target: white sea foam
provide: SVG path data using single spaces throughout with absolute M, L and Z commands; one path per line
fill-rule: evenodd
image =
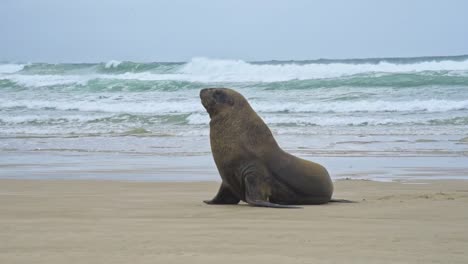
M 289 126 L 287 125 L 296 126 L 329 126 L 352 125 L 384 125 L 398 123 L 414 122 L 419 120 L 411 119 L 402 120 L 400 119 L 384 119 L 368 117 L 344 117 L 304 115 L 300 116 L 284 115 L 281 116 L 268 114 L 263 114 L 263 120 L 270 125 Z M 203 125 L 209 124 L 210 119 L 209 119 L 208 115 L 196 113 L 190 115 L 187 119 L 190 125 Z
M 457 110 L 463 110 L 468 109 L 468 100 L 459 101 L 445 100 L 436 100 L 422 100 L 400 101 L 384 101 L 380 100 L 376 101 L 359 101 L 337 102 L 285 102 L 278 104 L 273 104 L 269 102 L 251 102 L 255 110 L 262 112 L 317 112 L 321 113 L 332 112 L 338 113 L 357 112 L 399 112 L 416 111 L 437 112 L 441 112 Z
M 430 117 L 424 117 L 424 118 L 416 116 L 404 117 L 399 116 L 394 118 L 388 117 L 384 118 L 380 117 L 364 116 L 339 116 L 307 115 L 297 116 L 285 115 L 281 116 L 275 115 L 265 115 L 263 119 L 267 124 L 287 127 L 288 125 L 293 126 L 320 126 L 324 127 L 333 126 L 371 126 L 390 125 L 419 124 L 430 124 L 430 121 L 434 119 Z
M 109 61 L 105 64 L 105 68 L 114 68 L 119 66 L 122 62 L 120 61 L 115 60 L 111 60 Z
M 42 87 L 60 85 L 66 85 L 79 84 L 84 85 L 90 80 L 96 77 L 93 75 L 31 75 L 14 74 L 2 77 L 0 75 L 0 79 L 7 79 L 21 85 L 29 87 Z
M 301 64 L 290 63 L 286 64 L 254 64 L 239 60 L 218 60 L 203 58 L 194 58 L 175 72 L 171 73 L 159 73 L 147 72 L 115 74 L 99 74 L 95 73 L 82 75 L 32 75 L 14 74 L 2 77 L 23 85 L 33 87 L 66 84 L 85 84 L 92 79 L 107 79 L 153 81 L 169 80 L 210 83 L 229 82 L 277 82 L 282 81 L 333 78 L 362 74 L 372 74 L 376 76 L 388 73 L 418 73 L 429 71 L 443 71 L 448 75 L 464 76 L 468 74 L 468 61 L 431 61 L 409 64 L 400 64 L 381 62 L 377 64 L 365 63 L 358 64 L 342 63 L 335 63 L 321 64 L 317 63 Z M 5 64 L 0 66 L 0 72 L 13 73 L 22 69 L 23 65 L 13 65 Z M 109 68 L 116 67 L 122 62 L 116 61 L 108 61 L 104 67 Z
M 436 71 L 468 71 L 468 60 L 464 61 L 432 61 L 409 64 L 397 64 L 385 62 L 381 62 L 377 64 L 365 63 L 360 64 L 340 63 L 318 64 L 319 63 L 301 64 L 254 64 L 239 60 L 218 60 L 203 58 L 194 58 L 180 69 L 180 73 L 189 76 L 189 79 L 194 81 L 211 82 L 275 82 L 279 81 L 315 79 L 339 77 L 365 73 L 398 73 L 413 72 Z
M 163 102 L 153 101 L 137 102 L 133 101 L 129 102 L 107 101 L 87 101 L 83 100 L 79 101 L 67 101 L 31 100 L 5 100 L 0 98 L 0 108 L 7 108 L 22 107 L 30 109 L 46 109 L 69 110 L 74 110 L 86 112 L 97 112 L 120 113 L 148 113 L 155 114 L 178 113 L 190 113 L 196 111 L 204 111 L 198 100 L 179 102 L 175 102 L 161 101 Z
M 311 112 L 320 113 L 325 113 L 329 112 L 338 113 L 365 112 L 413 112 L 417 111 L 426 112 L 444 112 L 468 109 L 468 100 L 457 101 L 451 100 L 423 100 L 401 101 L 380 101 L 329 102 L 285 102 L 281 103 L 261 102 L 251 102 L 254 109 L 259 112 L 276 112 L 305 113 Z M 173 113 L 203 113 L 204 111 L 198 99 L 188 99 L 176 102 L 168 101 L 123 101 L 107 100 L 95 101 L 79 100 L 75 101 L 25 100 L 10 100 L 0 99 L 0 108 L 4 108 L 23 107 L 31 109 L 36 109 L 51 108 L 61 110 L 74 110 L 96 112 L 127 113 L 150 113 L 154 114 Z M 194 116 L 192 122 L 197 122 L 198 116 Z
M 48 114 L 30 114 L 15 116 L 0 116 L 0 122 L 18 124 L 34 122 L 40 123 L 43 122 L 61 123 L 70 122 L 87 122 L 97 120 L 97 119 L 110 117 L 113 115 L 109 114 L 102 115 L 104 114 L 96 115 L 97 114 L 90 115 L 87 112 L 86 114 L 64 115 L 51 116 Z
M 188 123 L 188 124 L 193 125 L 207 124 L 210 122 L 210 118 L 209 118 L 208 114 L 196 113 L 194 113 L 187 117 Z
M 21 64 L 0 64 L 0 74 L 4 73 L 8 74 L 10 73 L 14 73 L 20 71 L 24 68 L 25 65 Z
M 40 75 L 30 75 L 16 74 L 0 76 L 0 79 L 6 79 L 21 85 L 28 87 L 42 87 L 60 85 L 87 85 L 89 81 L 98 79 L 117 80 L 129 80 L 152 81 L 177 80 L 189 80 L 189 78 L 180 74 L 154 74 L 152 73 L 144 72 L 142 73 L 128 73 L 111 75 L 101 74 L 73 75 L 50 75 L 46 74 Z

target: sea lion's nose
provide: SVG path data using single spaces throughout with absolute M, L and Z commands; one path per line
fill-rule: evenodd
M 201 99 L 204 95 L 205 93 L 206 95 L 207 89 L 207 88 L 201 90 L 199 96 L 200 94 Z

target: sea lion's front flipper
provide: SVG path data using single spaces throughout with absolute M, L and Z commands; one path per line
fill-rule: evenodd
M 216 196 L 211 200 L 205 200 L 204 203 L 209 204 L 238 204 L 240 200 L 241 199 L 237 198 L 229 188 L 223 184 L 221 184 L 220 188 Z
M 281 208 L 302 208 L 302 207 L 272 203 L 268 201 L 270 194 L 270 189 L 267 183 L 265 174 L 266 170 L 262 170 L 258 168 L 254 169 L 246 170 L 243 176 L 244 181 L 245 195 L 245 199 L 248 204 L 254 206 L 264 207 Z

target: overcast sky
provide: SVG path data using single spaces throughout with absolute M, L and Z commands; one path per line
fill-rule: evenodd
M 204 57 L 226 59 L 261 60 L 273 60 L 332 58 L 393 57 L 468 54 L 468 1 L 446 0 L 432 1 L 424 0 L 322 0 L 246 1 L 196 0 L 178 1 L 134 0 L 0 0 L 0 61 L 43 62 L 94 62 L 111 60 L 152 61 L 186 61 L 193 57 Z

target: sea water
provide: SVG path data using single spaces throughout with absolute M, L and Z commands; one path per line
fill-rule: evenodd
M 353 178 L 377 178 L 394 179 L 412 175 L 408 171 L 392 174 L 392 167 L 409 168 L 408 160 L 414 160 L 412 168 L 432 166 L 448 169 L 450 173 L 422 174 L 443 178 L 468 177 L 468 98 L 468 56 L 448 57 L 389 58 L 334 60 L 280 61 L 247 62 L 240 60 L 221 60 L 205 58 L 195 58 L 187 62 L 161 62 L 145 63 L 113 61 L 101 63 L 0 63 L 0 168 L 0 177 L 16 177 L 20 175 L 35 175 L 40 178 L 52 175 L 57 162 L 75 164 L 68 168 L 73 171 L 93 174 L 85 169 L 90 157 L 102 161 L 91 171 L 98 172 L 106 171 L 109 178 L 116 174 L 112 169 L 117 160 L 124 165 L 118 172 L 129 171 L 123 178 L 136 179 L 145 167 L 144 175 L 163 171 L 165 164 L 172 168 L 186 168 L 167 178 L 175 180 L 185 180 L 184 172 L 204 163 L 199 179 L 214 179 L 216 172 L 210 156 L 209 135 L 209 118 L 201 104 L 198 96 L 200 89 L 208 87 L 230 87 L 242 93 L 268 125 L 282 147 L 293 154 L 314 160 L 318 159 L 336 169 L 334 174 Z M 351 160 L 364 157 L 371 165 L 352 166 L 357 163 Z M 389 159 L 402 157 L 393 164 L 387 164 Z M 66 170 L 61 172 L 65 178 L 73 174 Z M 26 166 L 36 168 L 23 173 Z M 384 161 L 381 166 L 372 159 Z M 44 171 L 45 166 L 53 171 Z

